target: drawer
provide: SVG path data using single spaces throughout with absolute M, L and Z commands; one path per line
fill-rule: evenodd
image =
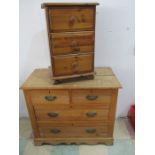
M 91 103 L 98 104 L 105 104 L 107 108 L 109 103 L 110 104 L 112 100 L 112 94 L 111 90 L 96 90 L 92 89 L 94 90 L 73 90 L 72 93 L 72 102 L 75 104 L 93 104 Z
M 78 74 L 82 73 L 93 72 L 93 54 L 83 54 L 83 55 L 67 56 L 58 56 L 53 58 L 54 64 L 54 75 L 57 76 L 69 75 Z
M 61 7 L 57 7 L 49 8 L 49 24 L 50 30 L 51 32 L 66 31 L 73 31 L 88 30 L 92 30 L 94 29 L 95 13 L 95 7 L 93 6 L 87 7 L 81 6 L 83 7 L 77 6 L 70 6 L 66 7 L 60 6 Z
M 75 32 L 69 33 L 71 32 L 65 33 L 55 33 L 51 34 L 50 39 L 52 44 L 51 46 L 52 50 L 52 54 L 55 55 L 73 54 L 82 53 L 94 52 L 94 32 L 92 31 L 85 32 L 87 31 L 83 32 Z
M 44 128 L 40 127 L 39 129 L 41 137 L 90 137 L 103 136 L 107 137 L 109 135 L 108 130 L 108 126 L 104 126 L 96 127 L 92 126 L 84 127 L 56 127 L 58 126 L 54 127 L 53 126 L 51 127 Z
M 37 110 L 35 111 L 36 117 L 38 121 L 60 121 L 64 120 L 71 121 L 78 121 L 78 120 L 82 121 L 103 120 L 108 120 L 109 118 L 109 110 L 107 109 L 89 109 L 89 108 L 85 110 L 81 109 L 75 109 L 61 110 L 53 108 L 50 108 L 46 110 Z
M 69 104 L 69 96 L 68 91 L 62 90 L 32 90 L 30 94 L 31 96 L 31 100 L 33 104 Z

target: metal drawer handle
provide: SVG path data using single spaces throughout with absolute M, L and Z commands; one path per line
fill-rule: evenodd
M 89 117 L 94 117 L 98 114 L 95 112 L 88 112 L 85 114 Z
M 96 129 L 94 128 L 90 128 L 86 129 L 86 132 L 89 133 L 95 133 L 96 131 Z
M 54 96 L 45 96 L 45 99 L 48 101 L 53 101 L 58 97 Z
M 97 96 L 93 96 L 89 95 L 85 97 L 89 100 L 95 100 L 99 97 Z
M 50 132 L 56 134 L 60 133 L 62 131 L 58 129 L 51 129 Z
M 54 112 L 50 112 L 46 114 L 50 117 L 56 117 L 60 114 Z

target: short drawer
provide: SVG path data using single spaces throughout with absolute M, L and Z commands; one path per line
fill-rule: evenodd
M 90 137 L 103 136 L 107 137 L 109 135 L 108 130 L 108 126 L 104 126 L 98 127 L 94 126 L 82 127 L 52 127 L 54 126 L 46 128 L 41 128 L 41 127 L 39 128 L 41 137 Z
M 34 104 L 69 104 L 69 96 L 68 91 L 62 90 L 32 90 L 30 94 L 31 96 L 31 102 Z
M 52 108 L 50 108 L 46 110 L 37 110 L 35 111 L 36 117 L 38 121 L 63 121 L 61 120 L 70 121 L 76 121 L 80 120 L 83 121 L 102 120 L 102 121 L 110 119 L 109 118 L 109 110 L 107 109 L 90 109 L 88 108 L 87 110 L 79 109 L 75 109 L 61 110 L 57 109 L 59 110 Z
M 50 40 L 52 44 L 51 46 L 53 55 L 57 55 L 72 54 L 83 53 L 94 52 L 94 32 L 92 31 L 86 31 L 84 32 L 76 32 L 68 33 L 54 33 L 50 35 Z
M 84 55 L 80 54 L 82 55 L 68 56 L 58 56 L 53 58 L 54 68 L 54 75 L 57 76 L 69 75 L 78 74 L 82 73 L 93 72 L 93 54 L 82 54 Z
M 112 94 L 111 90 L 96 90 L 92 89 L 94 90 L 73 90 L 72 93 L 72 102 L 75 104 L 90 104 L 94 103 L 95 104 L 104 104 L 106 105 L 111 103 L 112 99 Z
M 94 29 L 95 13 L 95 7 L 93 6 L 87 7 L 81 6 L 83 7 L 77 6 L 70 6 L 66 7 L 61 6 L 57 7 L 49 8 L 49 24 L 50 30 L 51 32 L 66 31 L 71 31 L 88 30 L 92 30 Z

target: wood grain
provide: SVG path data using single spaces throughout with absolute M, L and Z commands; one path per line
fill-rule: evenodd
M 51 46 L 53 55 L 61 55 L 72 54 L 76 54 L 85 53 L 94 52 L 94 32 L 92 31 L 86 31 L 82 32 L 74 32 L 56 33 L 52 33 L 50 36 Z
M 100 68 L 100 67 L 95 69 L 96 74 L 94 78 L 94 80 L 80 81 L 65 83 L 60 84 L 62 85 L 54 85 L 53 82 L 50 77 L 49 73 L 49 69 L 45 68 L 46 69 L 35 69 L 31 75 L 29 77 L 24 83 L 21 87 L 23 89 L 62 89 L 96 89 L 108 89 L 112 88 L 113 89 L 117 89 L 122 87 L 120 83 L 110 67 L 104 67 Z
M 84 127 L 57 127 L 51 126 L 53 127 L 43 128 L 39 127 L 41 128 L 39 128 L 41 136 L 42 137 L 47 137 L 45 138 L 53 137 L 57 137 L 55 138 L 62 137 L 91 137 L 100 137 L 100 136 L 104 137 L 108 137 L 108 126 L 104 126 L 96 127 L 92 126 Z M 57 131 L 57 133 L 55 132 L 53 131 Z
M 79 54 L 94 53 L 95 48 L 94 46 L 95 34 L 95 21 L 96 7 L 97 3 L 66 3 L 68 4 L 60 3 L 43 3 L 41 8 L 45 8 L 46 16 L 47 28 L 49 44 L 50 53 L 51 69 L 51 78 L 53 79 L 53 83 L 56 84 L 58 80 L 75 78 L 75 81 L 79 79 L 75 77 L 79 77 L 83 76 L 88 77 L 88 75 L 91 75 L 93 79 L 94 71 L 94 54 L 93 54 L 91 59 L 88 60 L 87 56 L 82 58 L 86 58 L 86 62 L 90 61 L 89 62 L 89 64 L 81 63 L 78 65 L 76 61 L 77 60 L 72 60 L 72 64 L 67 64 L 70 66 L 64 66 L 63 62 L 70 63 L 68 59 L 67 61 L 64 56 L 59 58 L 59 56 L 67 55 L 69 59 L 70 58 L 71 58 L 73 54 Z M 77 66 L 80 66 L 81 71 L 77 71 Z M 86 64 L 89 69 L 85 68 L 85 66 Z M 70 68 L 72 69 L 68 69 L 68 67 Z M 84 68 L 84 72 L 82 69 Z M 57 65 L 60 64 L 60 66 Z M 56 58 L 54 57 L 57 56 Z
M 67 75 L 71 75 L 85 73 L 94 71 L 93 70 L 92 62 L 93 60 L 93 54 L 84 54 L 82 55 L 83 54 L 79 55 L 66 56 L 56 57 L 56 55 L 53 59 L 54 67 L 55 65 L 54 71 L 54 75 L 56 76 Z
M 45 110 L 37 110 L 35 111 L 36 117 L 38 121 L 46 121 L 50 120 L 54 121 L 63 120 L 70 120 L 74 121 L 79 120 L 84 121 L 101 120 L 108 120 L 109 118 L 109 109 L 91 109 L 87 108 L 86 110 L 80 109 L 70 109 L 63 111 L 65 110 L 53 109 L 52 107 L 50 108 L 49 108 Z M 50 115 L 47 115 L 51 113 L 55 113 L 58 115 L 54 117 L 48 116 Z M 95 116 L 91 117 L 86 114 L 90 114 L 88 113 L 95 113 Z
M 96 2 L 92 2 L 86 3 L 88 2 L 83 3 L 79 3 L 75 2 L 73 3 L 43 3 L 41 4 L 41 8 L 49 7 L 58 6 L 87 6 L 98 5 L 100 4 Z
M 119 82 L 110 68 L 96 68 L 96 75 L 94 80 L 76 83 L 72 83 L 57 85 L 52 85 L 46 81 L 49 76 L 47 73 L 47 69 L 36 70 L 29 78 L 22 87 L 24 91 L 26 102 L 30 117 L 34 135 L 34 141 L 35 145 L 40 145 L 44 143 L 55 144 L 65 143 L 66 144 L 74 143 L 79 144 L 83 143 L 90 144 L 94 144 L 103 143 L 109 145 L 113 144 L 113 134 L 115 118 L 117 100 L 118 90 L 121 86 Z M 110 89 L 105 82 L 106 77 L 108 80 L 109 85 L 110 83 Z M 50 97 L 47 99 L 53 101 L 46 101 L 44 97 L 49 95 Z M 93 81 L 96 81 L 95 86 L 93 86 Z M 35 82 L 35 86 L 40 86 L 38 87 L 33 87 Z M 109 80 L 114 79 L 111 81 Z
M 61 6 L 63 7 L 57 7 L 49 8 L 49 13 L 50 31 L 52 32 L 69 31 L 75 31 L 93 30 L 94 28 L 94 17 L 95 13 L 94 8 L 95 8 L 94 6 L 84 7 L 76 6 L 72 7 L 67 6 L 65 7 Z
M 32 93 L 30 93 L 32 104 L 63 104 L 61 103 L 65 104 L 69 104 L 69 96 L 68 91 L 62 90 L 49 90 L 45 89 L 47 90 L 35 90 L 29 91 Z M 48 97 L 53 97 L 53 100 L 48 100 Z
M 98 103 L 101 104 L 111 104 L 111 99 L 112 93 L 111 93 L 112 91 L 110 89 L 106 90 L 95 90 L 97 89 L 91 90 L 92 89 L 88 90 L 73 90 L 72 93 L 72 102 L 75 104 L 95 104 L 93 103 L 98 104 Z M 91 98 L 89 100 L 89 97 L 93 97 L 97 97 L 92 100 Z
M 92 144 L 90 145 L 95 144 L 101 144 L 112 145 L 113 143 L 113 137 L 81 137 L 83 138 L 79 137 L 71 138 L 69 137 L 65 138 L 67 137 L 63 138 L 62 137 L 60 138 L 55 138 L 51 137 L 53 138 L 35 138 L 34 141 L 35 145 L 50 144 L 55 144 L 53 145 L 58 144 Z

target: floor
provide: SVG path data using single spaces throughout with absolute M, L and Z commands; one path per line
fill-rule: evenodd
M 28 118 L 21 118 L 19 122 L 20 131 L 19 148 L 19 155 L 87 155 L 85 154 L 94 155 L 134 155 L 134 150 L 135 150 L 134 146 L 135 142 L 134 137 L 134 132 L 126 118 L 121 118 L 117 119 L 115 123 L 114 136 L 115 142 L 114 140 L 114 145 L 110 146 L 102 145 L 103 144 L 97 145 L 52 145 L 34 146 L 33 144 L 31 126 Z

